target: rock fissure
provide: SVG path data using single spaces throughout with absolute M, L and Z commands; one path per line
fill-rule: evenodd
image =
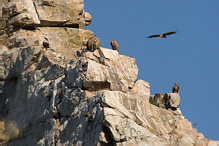
M 66 29 L 64 29 L 67 33 L 70 38 L 71 36 L 68 31 L 66 27 L 64 28 Z
M 34 1 L 33 4 L 33 5 L 35 9 L 35 11 L 39 20 L 40 20 L 40 18 L 36 5 Z

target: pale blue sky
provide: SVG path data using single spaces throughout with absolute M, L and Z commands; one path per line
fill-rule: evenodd
M 181 86 L 179 91 L 181 98 L 181 103 L 180 108 L 186 119 L 193 123 L 197 123 L 197 126 L 193 126 L 208 139 L 219 140 L 219 96 L 217 93 L 219 85 L 219 19 L 219 0 L 201 0 L 197 1 L 187 0 L 182 1 L 170 0 L 165 1 L 161 0 L 148 1 L 144 0 L 135 1 L 127 0 L 113 0 L 109 1 L 91 0 L 85 0 L 85 10 L 91 14 L 93 19 L 91 25 L 86 28 L 91 30 L 100 38 L 102 47 L 111 48 L 110 41 L 115 39 L 119 44 L 119 53 L 125 55 L 135 58 L 139 69 L 138 79 L 142 79 L 149 82 L 151 86 L 151 94 L 171 92 L 175 81 Z M 170 31 L 177 31 L 177 33 L 170 36 L 166 39 L 160 38 L 156 38 L 150 39 L 146 38 L 148 35 L 167 32 Z

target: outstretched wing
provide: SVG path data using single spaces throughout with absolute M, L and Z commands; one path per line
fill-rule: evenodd
M 170 35 L 176 33 L 175 31 L 173 32 L 169 32 L 162 34 L 165 35 Z
M 148 36 L 147 38 L 160 37 L 160 35 L 159 34 L 155 34 L 155 35 Z

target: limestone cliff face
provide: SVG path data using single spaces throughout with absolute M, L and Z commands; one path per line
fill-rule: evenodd
M 204 138 L 203 134 L 197 132 L 189 121 L 184 118 L 179 108 L 180 100 L 179 93 L 156 94 L 155 96 L 150 96 L 150 86 L 148 82 L 141 80 L 137 80 L 138 68 L 135 63 L 135 59 L 119 54 L 117 51 L 100 47 L 105 57 L 105 64 L 101 64 L 99 51 L 90 52 L 86 49 L 86 44 L 89 38 L 93 36 L 93 32 L 83 28 L 91 23 L 91 16 L 83 10 L 83 0 L 73 0 L 69 1 L 53 0 L 13 0 L 4 4 L 0 30 L 0 82 L 1 86 L 0 103 L 0 142 L 12 145 L 69 145 L 130 145 L 193 145 L 202 146 L 219 144 L 219 142 L 209 140 Z M 154 100 L 154 105 L 148 101 Z

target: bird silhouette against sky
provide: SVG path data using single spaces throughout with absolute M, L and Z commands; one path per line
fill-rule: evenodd
M 165 36 L 177 33 L 174 31 L 173 32 L 169 32 L 161 34 L 157 34 L 146 37 L 148 38 L 159 37 L 164 38 L 168 38 Z

